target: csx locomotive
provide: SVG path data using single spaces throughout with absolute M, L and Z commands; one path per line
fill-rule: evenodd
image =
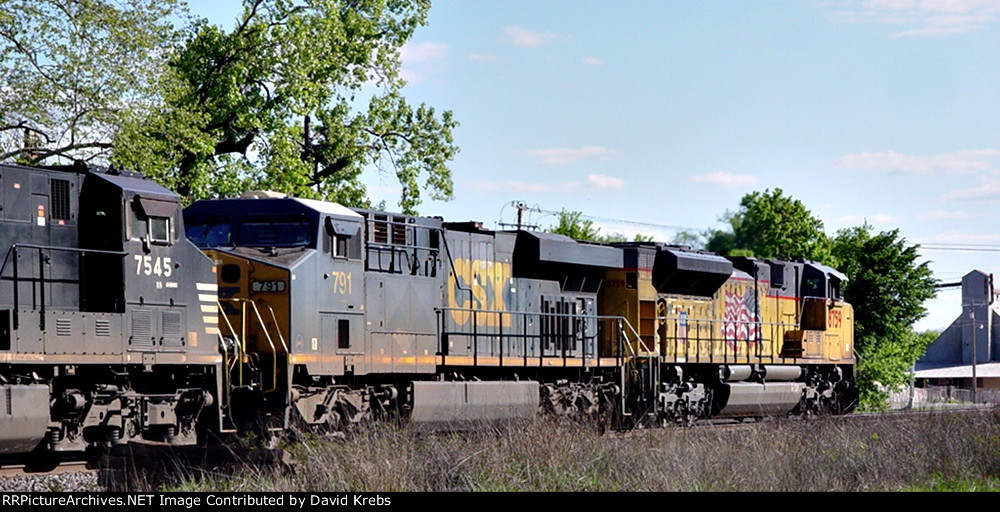
M 432 427 L 529 417 L 541 408 L 560 414 L 600 418 L 617 426 L 690 422 L 698 418 L 759 416 L 792 412 L 848 412 L 855 404 L 852 309 L 839 297 L 844 275 L 816 263 L 729 258 L 658 243 L 596 244 L 542 232 L 488 230 L 480 224 L 349 208 L 332 203 L 254 193 L 241 198 L 200 201 L 181 211 L 177 196 L 134 173 L 77 166 L 55 169 L 2 166 L 0 239 L 6 252 L 0 279 L 0 453 L 74 449 L 142 439 L 184 444 L 241 431 L 276 432 L 296 425 L 341 430 L 371 419 L 394 418 Z

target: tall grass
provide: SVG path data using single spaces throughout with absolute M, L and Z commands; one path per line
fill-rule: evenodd
M 465 433 L 426 434 L 385 425 L 373 425 L 344 442 L 314 437 L 290 447 L 299 465 L 293 473 L 247 467 L 233 475 L 203 475 L 183 481 L 178 490 L 279 491 L 818 491 L 867 491 L 981 489 L 1000 489 L 1000 411 L 968 415 L 931 414 L 913 418 L 880 417 L 869 421 L 845 421 L 834 418 L 811 421 L 773 420 L 731 428 L 677 428 L 602 434 L 589 426 L 543 417 L 529 423 Z

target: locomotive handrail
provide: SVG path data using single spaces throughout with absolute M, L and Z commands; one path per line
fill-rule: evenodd
M 629 339 L 623 325 L 628 325 L 628 329 L 635 333 L 633 326 L 623 316 L 519 311 L 475 309 L 452 307 L 435 307 L 435 312 L 438 319 L 437 333 L 442 337 L 439 341 L 441 354 L 447 358 L 447 345 L 443 345 L 443 339 L 451 334 L 473 337 L 473 366 L 478 365 L 478 342 L 480 336 L 498 337 L 500 341 L 498 356 L 502 362 L 505 357 L 510 357 L 510 353 L 505 353 L 503 344 L 504 338 L 513 339 L 523 339 L 524 344 L 521 356 L 527 361 L 529 351 L 527 345 L 528 340 L 536 338 L 540 341 L 546 336 L 542 333 L 530 333 L 526 332 L 527 322 L 521 323 L 524 330 L 520 332 L 504 330 L 503 316 L 525 318 L 531 317 L 544 318 L 558 318 L 581 321 L 592 320 L 597 323 L 596 331 L 588 335 L 584 327 L 580 354 L 570 355 L 565 346 L 558 349 L 559 353 L 554 357 L 560 357 L 564 360 L 571 358 L 581 358 L 587 367 L 588 342 L 596 342 L 600 336 L 601 325 L 605 322 L 617 322 L 618 326 L 617 331 L 618 349 L 616 353 L 616 364 L 620 364 L 620 358 L 623 357 L 622 339 Z M 478 317 L 496 315 L 499 321 L 495 331 L 479 332 Z M 449 312 L 471 313 L 469 319 L 460 323 L 444 320 Z M 546 358 L 546 350 L 539 345 L 537 358 Z M 593 355 L 600 367 L 599 347 L 595 345 Z M 454 331 L 450 327 L 461 327 L 465 325 L 469 331 Z M 630 346 L 628 357 L 635 357 L 634 349 Z M 574 336 L 579 334 L 566 334 Z
M 645 344 L 645 343 L 632 325 L 626 319 L 623 325 L 627 325 L 629 329 L 635 337 L 636 340 L 641 347 L 644 352 L 648 354 L 652 352 Z M 637 355 L 634 348 L 632 348 L 630 343 L 626 344 L 632 352 L 632 357 L 636 357 Z M 628 341 L 628 336 L 623 327 L 623 334 Z
M 703 341 L 709 344 L 708 353 L 709 361 L 715 361 L 713 349 L 716 343 L 723 342 L 723 362 L 751 362 L 752 359 L 762 363 L 765 357 L 775 360 L 799 359 L 795 357 L 788 357 L 781 351 L 785 333 L 799 328 L 800 324 L 785 322 L 739 321 L 685 317 L 674 315 L 660 317 L 661 322 L 674 322 L 674 334 L 665 339 L 685 343 L 684 358 L 692 355 L 688 350 L 692 335 L 681 336 L 677 332 L 679 322 L 685 322 L 689 331 L 694 330 L 695 358 L 700 361 Z M 725 335 L 725 326 L 744 326 L 756 335 L 756 339 L 732 337 Z M 757 346 L 752 349 L 754 353 L 748 353 L 742 357 L 738 355 L 738 349 L 732 352 L 732 361 L 729 360 L 730 354 L 727 349 L 730 344 L 737 345 L 743 343 Z M 673 354 L 663 354 L 678 357 L 683 356 L 678 351 L 678 343 L 675 343 Z M 722 336 L 714 336 L 715 328 L 721 328 Z M 709 334 L 708 338 L 702 338 L 701 333 L 707 330 Z
M 249 299 L 241 298 L 220 298 L 219 301 L 229 301 L 241 304 L 241 318 L 244 324 L 241 326 L 242 334 L 242 354 L 247 355 L 246 342 L 246 304 L 251 305 L 272 352 L 272 385 L 271 389 L 261 390 L 264 392 L 274 392 L 277 388 L 277 350 L 260 313 L 255 302 Z M 241 385 L 243 380 L 242 375 L 242 364 L 240 364 L 238 374 Z M 282 347 L 285 348 L 287 354 L 287 347 Z
M 221 405 L 225 407 L 228 403 L 228 395 L 230 383 L 230 373 L 232 369 L 230 365 L 230 361 L 228 353 L 228 349 L 224 341 L 221 345 L 223 352 L 226 369 L 222 376 L 224 383 L 223 389 L 226 393 L 225 397 L 227 400 L 223 401 Z M 229 329 L 236 342 L 234 347 L 238 353 L 241 348 L 241 343 L 240 338 L 233 327 L 227 315 L 224 314 L 224 308 L 217 298 L 217 304 L 219 312 Z M 241 367 L 239 385 L 242 386 L 242 369 Z M 243 354 L 238 354 L 240 360 Z
M 455 274 L 454 268 L 455 268 L 454 260 L 451 253 L 443 228 L 434 228 L 441 232 L 439 239 L 443 244 L 448 261 L 448 267 L 451 273 Z M 468 292 L 469 296 L 469 304 L 471 305 L 473 301 L 473 292 L 471 287 L 465 286 L 460 282 L 456 274 L 454 281 L 454 286 L 459 290 Z M 464 308 L 456 308 L 459 309 L 466 309 Z
M 47 246 L 32 244 L 22 244 L 14 243 L 9 248 L 0 267 L 0 280 L 9 279 L 3 275 L 12 254 L 14 254 L 11 279 L 13 283 L 13 309 L 12 328 L 16 330 L 19 326 L 19 286 L 20 278 L 16 255 L 19 249 L 35 249 L 39 251 L 39 273 L 38 280 L 41 284 L 45 284 L 44 271 L 44 258 L 40 257 L 43 250 L 73 252 L 85 255 L 91 253 L 112 255 L 124 257 L 129 253 L 122 251 L 111 251 L 70 247 Z M 40 308 L 40 329 L 45 331 L 45 305 L 44 286 L 42 286 L 40 292 L 41 303 Z M 34 282 L 35 278 L 25 279 Z
M 373 249 L 381 255 L 384 251 L 389 251 L 391 258 L 389 262 L 390 267 L 387 273 L 402 273 L 402 265 L 397 269 L 396 261 L 397 253 L 405 256 L 407 267 L 412 273 L 417 260 L 417 251 L 421 250 L 436 253 L 437 249 L 428 245 L 419 245 L 415 243 L 406 243 L 398 244 L 393 242 L 393 226 L 403 226 L 404 231 L 413 230 L 414 234 L 413 239 L 417 238 L 415 234 L 417 229 L 435 230 L 442 233 L 443 229 L 439 227 L 414 224 L 404 221 L 393 220 L 391 214 L 384 220 L 375 218 L 370 214 L 365 216 L 365 225 L 366 229 L 376 224 L 382 224 L 388 227 L 386 242 L 375 241 L 373 236 L 365 236 L 366 247 L 369 251 Z M 373 270 L 370 265 L 370 258 L 365 258 L 366 270 Z M 413 262 L 410 262 L 411 255 L 408 251 L 412 249 Z M 378 271 L 383 271 L 381 267 L 381 256 L 379 260 L 380 266 Z M 439 239 L 443 239 L 442 235 Z
M 287 355 L 289 350 L 285 340 L 282 335 L 280 327 L 278 324 L 273 308 L 269 305 L 265 304 L 267 308 L 271 315 L 272 320 L 280 342 L 282 347 Z

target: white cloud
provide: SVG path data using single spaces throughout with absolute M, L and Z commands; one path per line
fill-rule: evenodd
M 420 43 L 407 43 L 400 50 L 400 57 L 402 64 L 400 75 L 405 81 L 416 83 L 424 80 L 427 76 L 436 72 L 441 64 L 447 58 L 450 48 L 447 44 L 428 42 Z
M 567 193 L 588 190 L 600 189 L 607 190 L 619 190 L 624 188 L 626 184 L 623 179 L 596 174 L 589 174 L 585 182 L 573 180 L 549 183 L 532 183 L 512 180 L 503 182 L 489 181 L 476 181 L 469 184 L 470 188 L 477 191 L 484 192 L 544 193 Z
M 508 41 L 515 46 L 522 47 L 537 47 L 545 45 L 559 39 L 562 36 L 552 33 L 545 33 L 533 31 L 522 27 L 514 26 L 509 26 L 502 29 Z
M 839 217 L 838 221 L 844 224 L 851 225 L 860 225 L 865 222 L 882 224 L 886 224 L 894 221 L 897 219 L 889 214 L 879 213 L 874 215 L 866 216 L 848 215 Z
M 498 56 L 490 54 L 478 54 L 474 53 L 468 55 L 469 60 L 480 62 L 492 62 L 498 60 Z
M 949 200 L 989 201 L 1000 199 L 1000 182 L 996 178 L 986 177 L 981 185 L 970 189 L 954 190 L 944 195 L 942 199 Z
M 917 218 L 921 220 L 960 220 L 973 218 L 972 214 L 962 211 L 934 210 L 918 215 Z
M 619 178 L 596 174 L 588 175 L 587 183 L 593 187 L 599 189 L 613 189 L 617 190 L 625 188 L 625 181 Z
M 503 182 L 487 181 L 476 181 L 469 184 L 470 188 L 482 192 L 502 192 L 525 193 L 565 193 L 579 190 L 582 184 L 576 181 L 548 183 L 531 183 L 511 180 Z
M 584 158 L 597 158 L 607 161 L 615 152 L 607 148 L 599 146 L 588 146 L 590 147 L 572 148 L 557 148 L 533 150 L 520 154 L 538 159 L 542 163 L 546 165 L 565 165 L 572 164 Z
M 601 59 L 594 57 L 586 57 L 582 59 L 582 63 L 589 65 L 594 65 L 599 66 L 604 64 L 605 62 Z
M 706 183 L 721 186 L 725 188 L 735 188 L 747 186 L 752 186 L 758 184 L 758 177 L 750 175 L 737 175 L 726 172 L 717 172 L 704 175 L 697 175 L 689 177 L 689 181 L 697 183 Z
M 884 170 L 910 174 L 927 174 L 987 171 L 993 168 L 991 160 L 1000 156 L 1000 150 L 990 149 L 980 149 L 978 150 L 965 150 L 934 155 L 909 155 L 893 151 L 877 152 L 865 152 L 849 154 L 837 159 L 834 163 L 835 167 L 867 170 Z
M 400 50 L 400 58 L 405 63 L 411 63 L 441 60 L 446 57 L 449 49 L 449 45 L 441 43 L 425 42 L 420 43 L 406 43 Z
M 866 0 L 863 4 L 865 9 L 875 9 L 902 10 L 911 9 L 916 6 L 917 2 L 914 0 Z
M 837 22 L 886 24 L 909 27 L 904 30 L 894 33 L 898 37 L 911 37 L 946 36 L 982 30 L 995 23 L 1000 13 L 1000 3 L 996 0 L 865 0 L 860 2 L 852 1 L 825 4 L 820 7 L 834 9 L 830 18 Z

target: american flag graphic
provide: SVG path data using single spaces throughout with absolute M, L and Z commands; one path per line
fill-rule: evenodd
M 757 342 L 759 335 L 755 315 L 757 308 L 757 297 L 753 287 L 747 287 L 743 294 L 735 293 L 726 289 L 725 296 L 725 308 L 723 321 L 724 337 L 729 346 L 735 350 L 739 351 L 740 342 L 746 342 L 747 345 Z

